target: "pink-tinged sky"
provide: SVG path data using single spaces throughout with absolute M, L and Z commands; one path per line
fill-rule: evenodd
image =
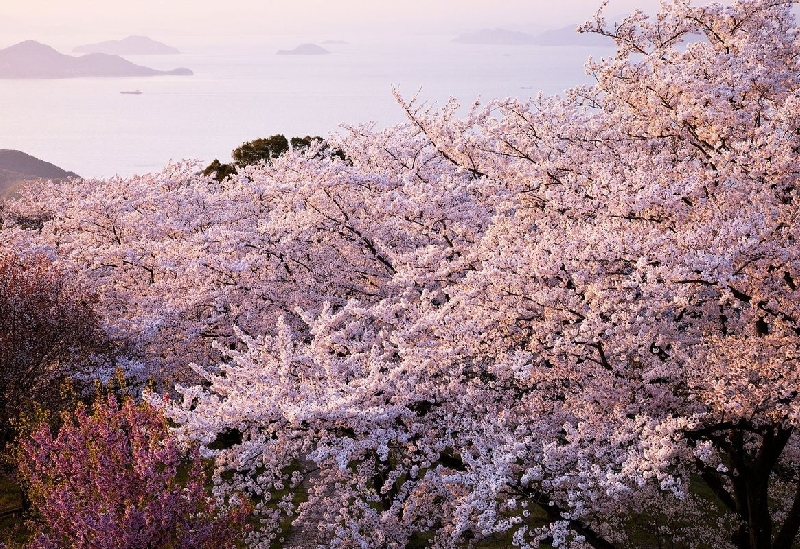
M 592 15 L 600 4 L 599 0 L 252 0 L 47 0 L 0 0 L 0 25 L 4 30 L 3 43 L 14 37 L 26 37 L 44 40 L 50 35 L 108 39 L 133 34 L 147 34 L 157 37 L 181 36 L 232 39 L 277 34 L 346 34 L 363 32 L 432 33 L 444 34 L 487 27 L 552 28 L 584 21 Z M 610 0 L 608 15 L 625 13 L 637 6 L 650 12 L 658 6 L 658 0 Z

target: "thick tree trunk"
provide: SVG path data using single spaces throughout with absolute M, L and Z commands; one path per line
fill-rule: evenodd
M 772 549 L 772 522 L 769 509 L 768 498 L 768 478 L 764 479 L 759 473 L 757 480 L 748 483 L 748 507 L 749 515 L 747 518 L 749 534 L 749 549 Z
M 788 516 L 784 529 L 782 528 L 773 545 L 773 525 L 769 503 L 769 482 L 781 454 L 793 431 L 778 426 L 762 432 L 761 443 L 755 455 L 747 451 L 743 431 L 738 429 L 729 431 L 729 455 L 733 469 L 733 497 L 741 524 L 733 537 L 734 544 L 740 549 L 783 549 L 787 538 L 790 538 L 785 549 L 789 549 L 797 530 L 792 526 L 797 517 Z M 800 508 L 800 502 L 796 498 L 795 502 Z

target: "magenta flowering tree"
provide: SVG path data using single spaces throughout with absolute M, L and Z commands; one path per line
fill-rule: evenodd
M 54 412 L 67 406 L 68 399 L 63 388 L 67 382 L 76 385 L 109 360 L 110 349 L 94 309 L 94 297 L 68 276 L 68 271 L 56 267 L 51 260 L 40 254 L 18 254 L 0 243 L 0 450 L 14 438 L 19 417 L 37 406 Z
M 197 448 L 184 449 L 170 436 L 165 419 L 154 407 L 126 400 L 121 406 L 113 396 L 95 403 L 90 414 L 80 407 L 73 416 L 63 415 L 64 423 L 55 437 L 48 425 L 41 425 L 21 446 L 20 471 L 27 485 L 31 502 L 37 513 L 37 533 L 29 546 L 35 548 L 55 548 L 130 549 L 175 547 L 220 549 L 234 547 L 238 534 L 242 533 L 246 509 L 243 504 L 226 510 L 205 492 L 202 466 Z

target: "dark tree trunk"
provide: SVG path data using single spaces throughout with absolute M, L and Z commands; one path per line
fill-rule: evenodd
M 780 456 L 792 433 L 791 429 L 777 426 L 760 431 L 761 439 L 756 453 L 747 451 L 745 440 L 745 429 L 730 429 L 724 449 L 728 452 L 732 468 L 733 499 L 735 503 L 735 511 L 740 521 L 740 526 L 734 534 L 732 540 L 738 549 L 789 549 L 797 532 L 796 521 L 800 526 L 800 519 L 790 514 L 787 518 L 786 522 L 773 543 L 773 525 L 769 503 L 769 483 Z M 800 508 L 800 492 L 794 503 Z M 790 538 L 787 545 L 786 538 Z

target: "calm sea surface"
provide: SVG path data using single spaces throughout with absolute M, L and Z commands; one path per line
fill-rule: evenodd
M 215 158 L 227 161 L 233 148 L 248 140 L 280 133 L 290 136 L 331 134 L 343 123 L 375 122 L 379 128 L 403 121 L 403 113 L 390 92 L 394 85 L 408 98 L 420 90 L 419 98 L 439 106 L 452 95 L 468 106 L 477 98 L 530 97 L 540 90 L 552 95 L 579 83 L 590 82 L 582 67 L 588 57 L 608 55 L 611 51 L 580 47 L 502 46 L 463 45 L 450 42 L 450 36 L 429 36 L 391 40 L 364 39 L 342 44 L 324 44 L 333 53 L 320 56 L 276 56 L 276 49 L 290 49 L 305 40 L 284 37 L 272 43 L 255 46 L 198 47 L 177 56 L 128 57 L 135 63 L 162 69 L 190 67 L 196 75 L 140 78 L 88 78 L 57 80 L 0 80 L 0 148 L 19 149 L 86 177 L 126 176 L 160 170 L 169 161 L 193 157 L 207 163 Z M 123 95 L 119 91 L 141 89 L 142 95 Z

